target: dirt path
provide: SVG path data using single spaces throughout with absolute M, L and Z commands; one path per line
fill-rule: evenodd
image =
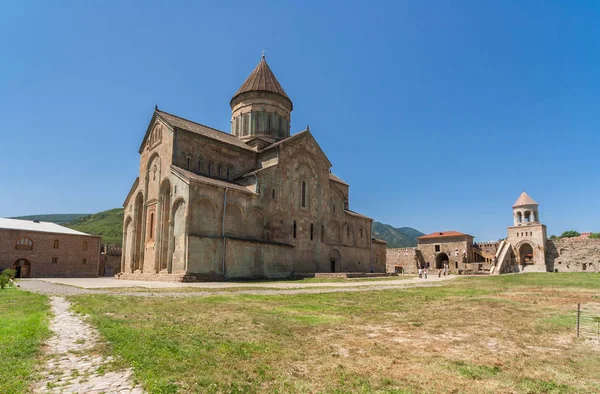
M 70 311 L 71 304 L 63 297 L 51 297 L 51 304 L 53 316 L 50 326 L 55 335 L 47 342 L 46 352 L 50 358 L 42 373 L 43 378 L 34 388 L 34 393 L 82 393 L 97 394 L 104 393 L 139 394 L 144 392 L 140 387 L 136 387 L 132 382 L 132 373 L 131 369 L 115 372 L 102 373 L 102 369 L 106 368 L 111 359 L 97 354 L 94 349 L 99 343 L 99 335 L 97 330 L 81 318 Z

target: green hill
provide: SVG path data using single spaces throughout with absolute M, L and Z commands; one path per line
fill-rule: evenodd
M 388 248 L 412 247 L 417 246 L 417 237 L 424 235 L 424 233 L 409 227 L 394 228 L 392 226 L 375 221 L 373 222 L 372 233 L 373 237 L 386 241 Z
M 124 208 L 116 208 L 110 210 L 104 211 L 94 214 L 78 218 L 70 222 L 63 224 L 67 227 L 90 234 L 102 236 L 102 242 L 108 244 L 121 245 L 122 241 L 122 229 L 124 217 Z
M 31 220 L 38 220 L 42 221 L 55 223 L 61 225 L 74 221 L 80 218 L 88 216 L 90 214 L 45 214 L 41 215 L 32 215 L 16 217 L 12 219 Z

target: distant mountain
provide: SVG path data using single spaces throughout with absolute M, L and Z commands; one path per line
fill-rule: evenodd
M 90 234 L 102 236 L 102 242 L 108 244 L 121 245 L 122 241 L 122 232 L 124 216 L 124 208 L 116 208 L 110 210 L 104 211 L 94 214 L 78 218 L 70 222 L 63 224 L 67 227 Z
M 388 248 L 412 247 L 417 246 L 417 238 L 425 234 L 410 227 L 395 228 L 389 225 L 374 221 L 372 228 L 372 233 L 373 237 L 386 241 Z
M 38 220 L 42 221 L 55 223 L 61 225 L 71 222 L 78 219 L 90 215 L 88 214 L 44 214 L 42 215 L 34 215 L 15 217 L 12 219 L 31 220 Z
M 117 208 L 100 212 L 94 214 L 55 214 L 33 215 L 17 217 L 13 219 L 32 220 L 37 220 L 55 223 L 79 231 L 94 235 L 102 236 L 102 243 L 108 244 L 121 245 L 122 241 L 122 231 L 124 212 L 123 208 Z

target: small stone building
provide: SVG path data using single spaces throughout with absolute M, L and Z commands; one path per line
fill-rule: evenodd
M 98 272 L 99 257 L 101 237 L 90 235 L 52 223 L 45 222 L 0 218 L 0 271 L 9 268 L 16 269 L 18 278 L 53 277 L 96 277 Z
M 236 278 L 272 278 L 309 275 L 319 272 L 385 272 L 385 242 L 371 239 L 372 219 L 350 209 L 349 184 L 330 172 L 332 165 L 308 128 L 293 135 L 289 134 L 293 104 L 263 58 L 231 100 L 231 133 L 226 133 L 155 108 L 139 150 L 140 158 L 139 174 L 124 202 L 125 208 L 121 278 L 155 280 L 220 280 Z
M 472 262 L 473 252 L 473 236 L 456 231 L 445 231 L 443 232 L 437 232 L 425 235 L 417 238 L 418 244 L 418 249 L 421 253 L 425 265 L 429 264 L 430 268 L 442 269 L 446 263 L 451 270 L 468 269 L 462 265 Z

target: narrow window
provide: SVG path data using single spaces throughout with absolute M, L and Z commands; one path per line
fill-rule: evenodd
M 87 241 L 84 241 L 83 244 L 82 248 L 83 250 L 87 250 L 88 249 L 88 245 Z
M 350 231 L 349 226 L 345 227 L 347 228 L 347 235 L 349 238 L 350 234 Z
M 336 211 L 336 207 L 334 203 L 333 205 L 333 211 L 334 215 Z
M 150 216 L 149 236 L 149 239 L 153 239 L 153 235 L 154 219 L 154 213 L 152 212 Z
M 208 163 L 207 174 L 210 175 L 211 175 L 212 169 L 212 163 Z
M 53 257 L 52 260 L 52 264 L 57 264 L 58 260 L 58 259 L 57 257 Z
M 361 227 L 359 231 L 361 239 L 363 236 L 363 228 Z
M 305 208 L 306 206 L 306 182 L 304 181 L 302 181 L 301 186 L 301 207 Z
M 275 200 L 275 199 L 276 193 L 275 195 L 275 190 L 273 187 L 272 192 L 272 199 Z
M 344 203 L 344 209 L 348 210 L 349 209 L 349 205 L 347 200 L 345 200 Z
M 324 243 L 325 241 L 325 226 L 323 225 L 321 225 L 321 235 L 320 233 L 321 242 Z
M 87 264 L 87 259 L 85 258 L 82 259 L 82 264 Z
M 59 249 L 59 240 L 55 240 L 53 246 L 54 249 Z
M 227 168 L 226 175 L 227 180 L 230 180 L 231 178 L 231 168 Z
M 222 167 L 220 164 L 218 167 L 217 173 L 218 177 L 221 177 L 222 175 Z
M 297 222 L 295 221 L 293 221 L 293 238 L 296 238 L 297 234 Z
M 197 171 L 200 172 L 202 171 L 202 160 L 200 159 L 198 159 L 197 166 Z
M 191 157 L 188 156 L 187 159 L 187 164 L 186 169 L 189 169 L 187 170 L 191 169 Z
M 313 238 L 314 232 L 314 226 L 312 222 L 310 225 L 310 239 L 312 242 Z

